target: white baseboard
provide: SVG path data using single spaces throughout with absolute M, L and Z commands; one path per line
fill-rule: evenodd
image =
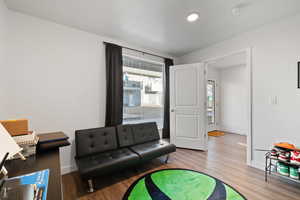
M 259 169 L 264 171 L 265 169 L 265 164 L 261 162 L 253 161 L 252 160 L 250 166 L 254 168 Z
M 61 171 L 62 175 L 70 173 L 77 170 L 77 168 L 74 164 L 73 166 L 71 165 L 67 166 L 61 166 Z
M 240 135 L 247 135 L 244 131 L 236 129 L 233 129 L 221 126 L 220 129 L 220 131 L 231 133 L 237 134 Z

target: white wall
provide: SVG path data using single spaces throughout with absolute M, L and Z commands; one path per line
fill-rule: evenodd
M 5 46 L 5 42 L 6 30 L 6 21 L 7 9 L 5 5 L 3 0 L 0 0 L 0 59 L 1 57 L 0 62 L 2 68 L 4 64 L 4 55 L 5 49 L 4 51 Z
M 247 108 L 247 100 L 248 96 L 247 91 L 247 69 L 245 65 L 243 66 L 237 66 L 225 68 L 220 70 L 220 81 L 219 85 L 220 91 L 220 129 L 223 131 L 245 135 L 247 134 L 248 117 L 247 116 L 248 113 Z
M 74 157 L 75 153 L 74 144 L 74 131 L 77 129 L 100 127 L 104 125 L 105 115 L 105 102 L 106 96 L 104 48 L 103 41 L 111 41 L 119 44 L 128 46 L 128 44 L 60 25 L 47 21 L 25 15 L 10 11 L 9 14 L 9 39 L 8 64 L 9 68 L 15 69 L 16 73 L 8 75 L 13 81 L 12 89 L 13 93 L 9 100 L 14 102 L 15 112 L 11 115 L 7 116 L 1 115 L 1 119 L 14 118 L 28 118 L 30 121 L 30 127 L 38 133 L 56 131 L 63 131 L 69 136 L 72 146 L 62 148 L 61 153 L 61 164 L 64 173 L 69 171 L 75 169 Z M 129 46 L 133 48 L 137 47 Z
M 30 121 L 30 127 L 38 132 L 64 131 L 70 138 L 70 140 L 74 145 L 74 130 L 79 129 L 98 127 L 103 126 L 105 117 L 105 77 L 104 54 L 102 39 L 98 36 L 73 29 L 31 17 L 12 12 L 10 12 L 9 19 L 10 28 L 8 66 L 17 70 L 13 77 L 15 84 L 14 96 L 15 104 L 14 103 L 15 112 L 12 118 L 28 118 Z M 61 163 L 63 170 L 67 171 L 74 166 L 73 158 L 75 149 L 73 144 L 71 147 L 62 148 Z
M 6 67 L 6 60 L 7 46 L 6 42 L 7 30 L 7 13 L 8 11 L 5 4 L 3 0 L 0 0 L 0 117 L 9 115 L 8 108 L 9 107 L 10 107 L 8 99 L 5 97 L 9 96 L 9 84 L 10 86 L 9 80 L 6 73 L 5 72 L 4 68 Z M 12 69 L 7 69 L 7 74 L 8 72 Z
M 225 41 L 202 50 L 196 51 L 177 59 L 177 63 L 190 63 L 199 62 L 206 59 L 227 54 L 238 50 L 251 47 L 252 49 L 253 85 L 253 149 L 262 148 L 269 149 L 275 141 L 286 141 L 300 145 L 300 134 L 298 133 L 300 129 L 299 117 L 300 109 L 300 91 L 297 87 L 297 63 L 300 59 L 300 15 L 297 15 L 260 28 L 254 31 L 248 32 L 229 40 Z M 263 166 L 264 152 L 254 151 L 253 159 L 252 163 L 257 167 Z M 274 96 L 278 96 L 278 105 L 271 105 L 269 99 Z

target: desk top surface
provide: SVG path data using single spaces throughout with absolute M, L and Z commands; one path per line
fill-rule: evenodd
M 59 148 L 53 150 L 45 152 L 39 153 L 34 156 L 27 158 L 27 160 L 23 161 L 19 159 L 17 160 L 13 160 L 7 161 L 6 165 L 5 165 L 8 171 L 9 178 L 10 177 L 12 177 L 26 174 L 41 170 L 48 169 L 50 170 L 49 183 L 48 185 L 47 200 L 60 200 L 62 199 L 61 176 L 60 167 Z

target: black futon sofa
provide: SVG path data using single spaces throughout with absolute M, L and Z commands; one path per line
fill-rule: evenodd
M 158 129 L 156 123 L 141 123 L 143 124 L 121 125 L 114 127 L 98 128 L 82 130 L 77 130 L 75 133 L 76 151 L 76 155 L 75 159 L 81 176 L 83 180 L 88 180 L 89 191 L 93 193 L 93 178 L 99 176 L 135 166 L 142 163 L 167 154 L 166 163 L 168 160 L 169 156 L 168 154 L 176 151 L 176 146 L 160 139 Z

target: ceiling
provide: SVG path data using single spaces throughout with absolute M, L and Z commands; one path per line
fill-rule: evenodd
M 240 33 L 253 29 L 262 25 L 300 12 L 300 0 L 6 0 L 7 7 L 11 9 L 73 27 L 93 33 L 129 43 L 133 45 L 173 55 L 174 57 L 183 55 L 197 49 L 200 49 L 232 37 Z M 194 11 L 198 12 L 200 15 L 199 21 L 192 23 L 188 23 L 185 16 Z M 240 16 L 232 16 L 232 8 L 237 6 L 240 7 Z
M 220 58 L 216 60 L 211 61 L 208 66 L 211 67 L 219 69 L 223 69 L 231 67 L 244 66 L 246 66 L 246 53 L 244 52 L 240 53 L 233 54 L 222 58 Z

